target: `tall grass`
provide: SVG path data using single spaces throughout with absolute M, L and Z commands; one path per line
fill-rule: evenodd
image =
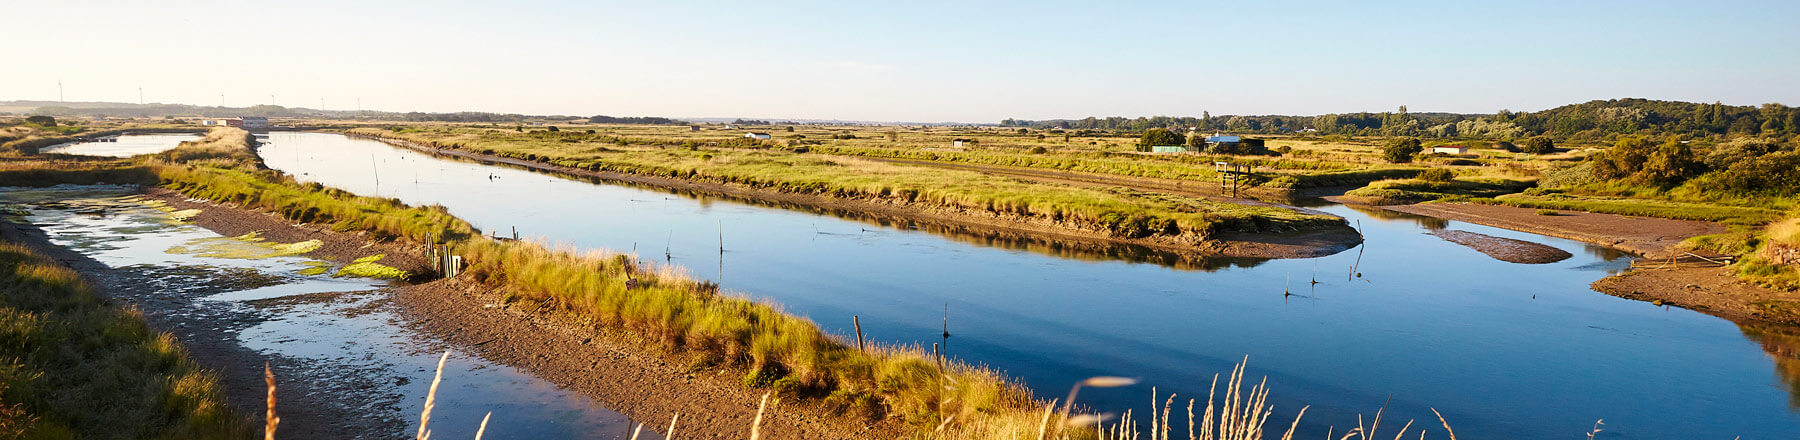
M 270 171 L 247 171 L 206 166 L 166 164 L 153 167 L 165 186 L 189 196 L 274 212 L 291 221 L 332 224 L 332 229 L 340 231 L 368 231 L 378 239 L 403 238 L 421 243 L 431 240 L 446 240 L 473 235 L 475 230 L 466 222 L 453 216 L 442 206 L 410 207 L 394 199 L 357 196 L 315 184 L 300 184 L 290 177 Z
M 0 409 L 0 436 L 32 438 L 132 439 L 147 438 L 217 439 L 248 438 L 250 432 L 225 405 L 216 377 L 194 364 L 173 336 L 151 330 L 137 311 L 119 309 L 106 303 L 74 272 L 18 244 L 0 242 L 0 326 Z
M 518 299 L 552 303 L 593 319 L 602 325 L 633 330 L 666 349 L 703 355 L 711 362 L 746 367 L 756 379 L 745 381 L 755 386 L 769 386 L 785 396 L 815 397 L 840 411 L 874 419 L 891 417 L 921 426 L 933 426 L 951 416 L 966 420 L 985 414 L 1015 410 L 1030 406 L 1029 392 L 993 371 L 950 361 L 941 370 L 926 352 L 910 347 L 886 347 L 861 351 L 822 332 L 814 322 L 784 313 L 775 306 L 721 293 L 714 284 L 696 281 L 669 267 L 641 267 L 633 256 L 597 251 L 583 253 L 526 242 L 502 242 L 476 237 L 463 246 L 461 253 L 471 264 L 465 273 L 484 283 L 509 288 Z

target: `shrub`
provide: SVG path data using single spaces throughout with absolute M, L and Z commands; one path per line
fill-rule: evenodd
M 1455 173 L 1449 169 L 1441 168 L 1432 168 L 1420 173 L 1418 178 L 1422 180 L 1434 182 L 1449 182 L 1455 179 Z
M 1531 154 L 1546 154 L 1555 151 L 1555 145 L 1553 140 L 1546 136 L 1536 136 L 1527 140 L 1520 151 Z
M 1047 153 L 1047 149 L 1041 146 L 1036 146 L 1031 149 L 1029 153 L 1036 154 L 1043 154 Z
M 1418 153 L 1422 151 L 1422 144 L 1418 139 L 1410 137 L 1402 137 L 1388 140 L 1382 149 L 1384 159 L 1392 163 L 1410 163 Z
M 1536 211 L 1536 215 L 1547 216 L 1557 216 L 1562 215 L 1558 211 L 1547 209 L 1540 209 Z
M 57 126 L 57 122 L 52 116 L 40 115 L 26 117 L 26 122 L 32 124 L 49 127 Z

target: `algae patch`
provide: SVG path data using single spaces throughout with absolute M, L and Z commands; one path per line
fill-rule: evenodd
M 178 222 L 185 222 L 201 213 L 202 211 L 198 209 L 187 209 L 183 210 L 173 211 L 168 213 L 168 217 L 172 220 Z
M 350 264 L 338 269 L 334 277 L 348 276 L 385 279 L 393 279 L 404 278 L 407 274 L 399 269 L 375 263 L 385 257 L 384 253 L 356 259 Z
M 195 254 L 200 257 L 213 258 L 258 259 L 298 255 L 314 251 L 320 248 L 323 243 L 316 239 L 292 243 L 268 243 L 256 232 L 234 237 L 221 237 L 196 239 L 188 241 L 185 246 L 176 246 L 169 248 L 166 252 L 176 254 Z
M 330 272 L 334 265 L 328 262 L 316 261 L 308 261 L 304 263 L 306 267 L 298 271 L 298 274 L 304 276 L 312 276 L 323 275 Z

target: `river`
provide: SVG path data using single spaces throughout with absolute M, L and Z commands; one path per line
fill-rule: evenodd
M 577 180 L 527 170 L 444 158 L 336 134 L 277 132 L 260 151 L 270 167 L 362 195 L 390 196 L 414 205 L 439 204 L 484 230 L 582 247 L 635 251 L 645 260 L 663 261 L 817 321 L 828 332 L 847 336 L 855 314 L 872 340 L 895 344 L 943 343 L 949 356 L 994 367 L 1022 380 L 1044 397 L 1060 397 L 1073 382 L 1099 374 L 1143 378 L 1137 387 L 1084 391 L 1080 402 L 1108 412 L 1145 408 L 1154 388 L 1202 400 L 1213 375 L 1248 357 L 1248 378 L 1268 377 L 1273 425 L 1287 423 L 1301 406 L 1311 405 L 1301 426 L 1306 439 L 1349 428 L 1387 404 L 1385 420 L 1439 429 L 1433 407 L 1465 438 L 1579 438 L 1603 418 L 1606 438 L 1790 438 L 1800 430 L 1793 380 L 1794 351 L 1762 347 L 1794 346 L 1787 330 L 1746 329 L 1712 316 L 1599 294 L 1588 283 L 1629 266 L 1631 256 L 1583 243 L 1471 224 L 1318 203 L 1317 209 L 1345 217 L 1365 234 L 1364 246 L 1322 258 L 1170 265 L 1158 258 L 1120 258 L 1154 252 L 1111 252 L 1091 254 L 964 236 L 913 225 L 858 220 L 801 209 L 785 209 L 660 190 Z M 1448 228 L 1542 243 L 1576 255 L 1558 263 L 1530 265 L 1503 262 L 1428 234 L 1432 228 Z
M 158 153 L 174 148 L 184 141 L 198 140 L 202 136 L 194 134 L 177 133 L 169 134 L 121 135 L 116 137 L 116 141 L 108 142 L 78 142 L 58 145 L 45 148 L 40 152 L 45 153 L 115 157 L 128 157 L 136 155 Z

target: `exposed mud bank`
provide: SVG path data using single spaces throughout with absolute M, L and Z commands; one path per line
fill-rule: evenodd
M 1463 245 L 1502 261 L 1525 264 L 1545 264 L 1564 260 L 1574 256 L 1566 251 L 1538 243 L 1457 230 L 1434 229 L 1430 234 L 1454 243 Z
M 1572 211 L 1561 211 L 1559 215 L 1539 215 L 1536 209 L 1468 203 L 1430 203 L 1381 207 L 1389 210 L 1466 222 L 1586 242 L 1619 249 L 1653 259 L 1666 258 L 1675 252 L 1675 246 L 1690 237 L 1726 232 L 1726 227 L 1720 223 L 1630 216 Z
M 688 191 L 764 205 L 799 205 L 832 212 L 853 212 L 862 215 L 914 222 L 929 223 L 1000 236 L 1035 236 L 1042 240 L 1053 239 L 1105 244 L 1128 244 L 1171 252 L 1210 256 L 1254 258 L 1306 258 L 1335 254 L 1361 243 L 1361 236 L 1347 225 L 1339 224 L 1310 230 L 1273 233 L 1220 232 L 1209 236 L 1195 231 L 1185 231 L 1178 235 L 1162 235 L 1139 238 L 1118 237 L 1066 221 L 953 207 L 929 206 L 907 202 L 899 198 L 841 198 L 822 195 L 784 192 L 735 184 L 589 170 L 451 149 L 442 149 L 412 141 L 345 133 L 346 136 L 377 141 L 434 155 L 463 158 L 483 163 L 506 165 L 593 179 L 606 182 Z

